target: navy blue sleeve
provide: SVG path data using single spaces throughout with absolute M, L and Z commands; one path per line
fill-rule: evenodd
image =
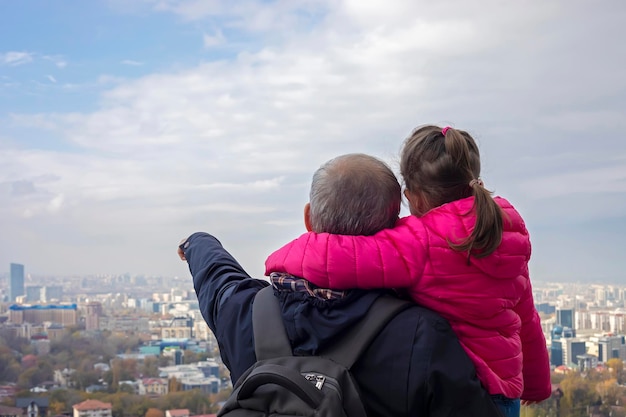
M 432 417 L 445 416 L 463 416 L 502 417 L 497 407 L 476 376 L 475 367 L 467 355 L 447 322 L 442 319 L 433 321 L 434 335 L 432 348 L 427 365 L 427 388 L 429 400 L 427 409 L 424 414 Z
M 193 280 L 194 288 L 198 298 L 201 314 L 216 337 L 224 364 L 229 368 L 233 382 L 250 366 L 255 362 L 252 322 L 252 305 L 254 297 L 258 291 L 269 284 L 267 281 L 251 278 L 229 252 L 225 250 L 216 238 L 206 233 L 197 232 L 190 236 L 182 246 Z

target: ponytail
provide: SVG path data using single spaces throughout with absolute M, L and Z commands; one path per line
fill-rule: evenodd
M 479 178 L 480 170 L 480 163 L 478 147 L 472 137 L 466 132 L 450 128 L 445 128 L 441 131 L 444 136 L 446 152 L 450 155 L 455 164 L 461 170 L 463 179 L 471 178 L 463 185 L 471 190 L 474 201 L 472 209 L 476 216 L 476 222 L 470 235 L 457 244 L 447 240 L 450 247 L 459 251 L 468 253 L 468 258 L 473 255 L 478 258 L 485 257 L 494 252 L 501 242 L 503 230 L 503 213 L 500 207 L 492 197 L 492 192 L 486 189 Z
M 448 243 L 452 249 L 467 253 L 468 257 L 473 256 L 478 258 L 485 257 L 494 252 L 502 240 L 504 213 L 480 180 L 480 155 L 475 141 L 467 132 L 448 127 L 442 128 L 429 125 L 415 129 L 404 144 L 401 157 L 400 170 L 408 191 L 419 195 L 418 203 L 425 206 L 415 209 L 421 214 L 435 207 L 457 200 L 474 196 L 474 201 L 471 212 L 475 213 L 476 223 L 470 235 L 460 240 L 452 241 L 448 238 Z M 412 211 L 416 207 L 412 204 Z
M 476 217 L 476 222 L 470 235 L 458 243 L 453 243 L 448 238 L 448 243 L 452 249 L 459 251 L 468 253 L 468 258 L 473 255 L 477 258 L 485 257 L 494 252 L 501 243 L 503 230 L 503 213 L 500 207 L 491 196 L 491 192 L 485 188 L 480 180 L 472 180 L 472 192 L 474 199 L 473 207 Z

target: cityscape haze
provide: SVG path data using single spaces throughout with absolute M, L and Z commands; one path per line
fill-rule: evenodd
M 221 360 L 216 339 L 204 321 L 190 278 L 123 274 L 105 275 L 38 276 L 25 272 L 22 293 L 11 303 L 7 284 L 15 275 L 0 275 L 0 412 L 21 415 L 33 401 L 38 401 L 38 417 L 45 417 L 51 410 L 58 415 L 89 415 L 93 408 L 107 410 L 105 417 L 148 416 L 148 407 L 186 416 L 204 415 L 219 410 L 221 402 L 232 388 L 228 372 Z M 550 354 L 554 392 L 553 397 L 523 412 L 532 416 L 558 416 L 559 399 L 565 395 L 565 410 L 591 407 L 599 415 L 622 416 L 626 411 L 620 402 L 626 395 L 626 390 L 621 388 L 626 379 L 623 368 L 626 357 L 626 285 L 552 282 L 534 281 L 533 294 Z M 575 399 L 570 399 L 573 388 L 564 382 L 561 388 L 557 382 L 584 376 L 594 371 L 606 389 L 600 398 L 581 396 L 579 387 Z M 191 398 L 199 393 L 203 401 L 188 409 L 171 409 L 182 394 Z M 59 392 L 85 392 L 89 399 L 80 402 L 77 397 Z M 131 411 L 119 401 L 120 395 L 126 395 L 126 401 L 134 405 Z M 7 355 L 7 345 L 20 350 L 20 354 Z M 28 265 L 17 265 L 14 271 L 28 271 Z M 30 397 L 18 394 L 20 389 L 28 389 Z M 605 408 L 618 401 L 614 408 Z M 16 405 L 7 409 L 3 404 Z M 17 357 L 21 365 L 16 369 Z

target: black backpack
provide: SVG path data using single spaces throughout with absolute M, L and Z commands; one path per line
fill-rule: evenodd
M 269 286 L 258 292 L 253 303 L 253 329 L 257 361 L 238 379 L 231 394 L 217 415 L 219 417 L 304 416 L 329 417 L 365 417 L 366 413 L 360 397 L 358 387 L 350 372 L 350 368 L 387 322 L 399 312 L 413 304 L 385 294 L 377 299 L 364 318 L 329 347 L 316 356 L 294 356 L 282 322 L 279 303 L 273 292 L 273 288 Z

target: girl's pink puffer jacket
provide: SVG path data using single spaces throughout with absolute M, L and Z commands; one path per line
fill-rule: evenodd
M 343 289 L 354 288 L 388 288 L 405 289 L 415 302 L 439 313 L 449 320 L 466 352 L 475 364 L 479 378 L 489 393 L 532 401 L 540 401 L 550 396 L 551 390 L 548 354 L 538 315 L 534 305 L 528 269 L 531 247 L 528 232 L 522 218 L 512 205 L 502 198 L 495 199 L 505 213 L 503 240 L 495 252 L 484 258 L 471 257 L 450 248 L 447 239 L 458 241 L 470 234 L 475 222 L 472 208 L 474 199 L 470 197 L 435 208 L 422 217 L 411 216 L 400 219 L 394 229 L 386 229 L 373 236 L 354 236 L 307 233 L 270 255 L 266 262 L 266 273 L 283 272 L 302 277 L 323 288 Z

